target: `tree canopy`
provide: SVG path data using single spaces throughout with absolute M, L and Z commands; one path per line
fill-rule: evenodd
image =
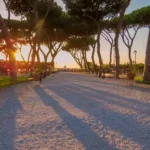
M 83 52 L 82 57 L 85 58 L 85 63 L 88 64 L 86 57 L 86 52 L 92 48 L 92 62 L 95 64 L 94 60 L 95 50 L 97 50 L 97 54 L 99 61 L 99 73 L 103 68 L 103 59 L 101 55 L 101 38 L 102 36 L 111 44 L 111 56 L 114 45 L 115 41 L 110 34 L 112 31 L 118 38 L 121 34 L 122 40 L 125 40 L 127 33 L 131 39 L 131 44 L 128 44 L 128 38 L 126 43 L 124 42 L 129 49 L 130 47 L 130 54 L 133 43 L 135 37 L 138 30 L 136 30 L 135 34 L 132 39 L 129 33 L 128 29 L 132 28 L 137 29 L 150 25 L 150 6 L 144 7 L 140 9 L 136 10 L 129 14 L 124 15 L 125 10 L 128 6 L 130 4 L 130 0 L 96 0 L 98 1 L 90 0 L 63 0 L 64 4 L 65 2 L 67 12 L 63 12 L 62 8 L 58 4 L 52 0 L 12 0 L 7 0 L 7 9 L 17 16 L 21 16 L 22 20 L 21 21 L 15 20 L 4 19 L 5 23 L 9 29 L 10 38 L 12 42 L 25 42 L 31 45 L 31 50 L 30 54 L 34 63 L 36 56 L 38 60 L 40 49 L 47 60 L 49 53 L 53 58 L 55 52 L 55 57 L 62 47 L 68 52 L 74 51 L 77 52 Z M 41 45 L 44 45 L 48 47 L 49 51 L 47 54 L 42 51 Z M 0 32 L 1 40 L 1 49 L 4 44 L 3 40 L 4 36 Z M 122 23 L 120 20 L 122 14 Z M 111 43 L 110 43 L 109 39 L 110 37 Z M 117 57 L 119 58 L 119 52 Z M 132 59 L 129 60 L 132 62 Z

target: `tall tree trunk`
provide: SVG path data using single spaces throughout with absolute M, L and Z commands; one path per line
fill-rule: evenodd
M 34 69 L 35 64 L 35 60 L 37 51 L 38 35 L 38 31 L 39 32 L 37 28 L 38 20 L 39 17 L 38 16 L 37 4 L 37 0 L 35 0 L 33 7 L 34 11 L 34 24 L 36 32 L 35 30 L 35 36 L 33 44 L 33 48 L 32 46 L 33 50 L 32 49 L 31 63 L 31 72 L 30 73 L 32 77 L 32 73 Z
M 6 63 L 8 60 L 8 54 L 5 54 Z
M 79 66 L 82 71 L 83 69 L 82 63 L 81 63 L 75 59 L 76 62 Z
M 85 55 L 84 51 L 82 51 L 83 60 L 84 64 L 84 69 L 87 70 L 87 65 Z
M 119 20 L 117 25 L 115 38 L 114 43 L 115 41 L 115 47 L 116 61 L 116 78 L 120 79 L 119 78 L 120 68 L 120 60 L 119 47 L 119 43 L 118 45 L 119 41 L 119 37 L 122 26 L 123 21 L 125 13 L 126 10 L 129 5 L 131 0 L 126 0 L 123 5 L 122 7 L 122 11 L 121 9 Z
M 53 69 L 55 69 L 55 59 L 57 55 L 57 53 L 53 53 L 55 54 L 51 54 L 52 59 L 51 62 Z
M 55 0 L 51 0 L 51 3 L 48 8 L 46 12 L 43 20 L 44 20 L 41 26 L 39 28 L 38 25 L 39 17 L 38 10 L 37 5 L 38 7 L 38 0 L 34 0 L 34 2 L 33 6 L 30 0 L 26 0 L 31 7 L 33 8 L 34 12 L 34 18 L 35 34 L 35 38 L 33 44 L 33 50 L 31 62 L 32 65 L 31 70 L 31 75 L 34 67 L 35 61 L 35 57 L 38 50 L 37 47 L 37 43 L 39 48 L 40 39 L 41 29 L 42 28 L 45 21 L 49 13 L 51 8 L 52 8 L 54 1 Z
M 146 52 L 145 63 L 144 76 L 144 80 L 146 81 L 150 81 L 150 25 L 149 27 L 149 32 L 148 39 Z
M 28 65 L 26 70 L 29 74 L 30 64 L 30 59 L 32 51 L 32 47 L 29 52 L 27 61 Z
M 44 56 L 44 72 L 46 78 L 47 75 L 47 56 Z
M 132 53 L 132 48 L 134 40 L 140 27 L 139 26 L 137 27 L 133 27 L 134 33 L 132 38 L 132 35 L 130 33 L 128 28 L 123 29 L 125 28 L 122 29 L 123 32 L 121 34 L 122 39 L 125 45 L 128 49 L 128 56 L 131 68 L 133 65 L 131 53 Z
M 95 53 L 95 49 L 96 51 L 95 47 L 96 45 L 95 43 L 92 47 L 92 56 L 91 57 L 94 71 L 94 72 L 97 76 L 97 71 L 94 57 Z
M 9 54 L 9 58 L 10 68 L 11 72 L 10 70 L 10 76 L 12 79 L 12 80 L 16 82 L 17 80 L 17 65 L 15 55 L 15 48 L 13 51 L 13 48 L 11 48 Z
M 40 60 L 39 51 L 36 51 L 36 54 L 37 62 L 40 63 Z
M 131 47 L 129 47 L 128 57 L 129 57 L 130 66 L 132 67 L 133 65 L 131 53 L 132 51 L 131 52 Z
M 109 66 L 111 69 L 112 61 L 112 54 L 114 42 L 114 40 L 111 35 L 110 32 L 104 29 L 102 33 L 101 34 L 106 41 L 110 44 L 110 49 L 109 62 Z
M 111 43 L 110 52 L 110 57 L 109 66 L 111 69 L 112 63 L 112 55 L 113 49 L 113 45 Z
M 30 76 L 32 76 L 34 68 L 35 62 L 35 55 L 36 57 L 35 51 L 35 47 L 34 47 L 32 52 L 31 59 L 31 63 Z
M 12 41 L 11 41 L 7 26 L 6 26 L 4 21 L 2 17 L 1 16 L 0 14 L 0 28 L 2 32 L 3 36 L 4 34 L 4 39 L 7 45 L 8 49 L 9 60 L 10 66 L 10 75 L 13 81 L 16 81 L 17 79 L 17 71 L 16 60 L 15 55 L 16 49 L 13 45 Z
M 55 66 L 55 62 L 54 61 L 55 57 L 52 56 L 51 65 L 52 63 L 52 67 L 54 70 Z
M 20 54 L 21 57 L 26 67 L 27 65 L 28 67 L 28 63 L 25 59 L 23 55 L 21 49 L 22 49 L 22 45 L 21 47 L 18 47 Z
M 84 50 L 85 60 L 88 71 L 90 71 L 90 67 L 88 63 L 87 56 L 87 52 L 85 51 Z
M 76 54 L 70 53 L 72 57 L 73 57 L 75 61 L 79 66 L 82 71 L 83 69 L 82 58 L 78 58 L 74 55 Z
M 101 77 L 102 73 L 103 63 L 100 50 L 100 35 L 101 33 L 100 26 L 98 23 L 97 28 L 98 31 L 97 36 L 97 53 L 100 67 L 99 70 L 99 77 Z
M 81 70 L 83 70 L 83 66 L 82 63 L 80 63 L 78 64 Z
M 120 34 L 116 33 L 115 44 L 116 44 L 115 49 L 115 57 L 116 61 L 115 59 L 116 63 L 116 78 L 120 79 L 119 78 L 120 66 L 120 59 L 119 48 L 118 43 L 119 35 Z
M 8 13 L 8 21 L 10 21 L 10 9 L 8 3 L 8 1 L 4 0 L 3 1 L 7 9 Z M 8 23 L 9 25 L 9 22 Z

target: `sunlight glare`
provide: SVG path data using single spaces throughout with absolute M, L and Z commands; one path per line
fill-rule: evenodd
M 24 55 L 25 60 L 29 59 L 28 58 L 28 54 L 30 50 L 30 46 L 28 45 L 24 46 L 22 46 L 22 52 L 21 50 L 23 57 Z M 22 58 L 20 53 L 19 50 L 18 50 L 15 55 L 16 56 L 16 60 L 22 61 Z

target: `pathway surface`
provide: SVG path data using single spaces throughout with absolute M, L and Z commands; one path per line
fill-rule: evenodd
M 116 81 L 112 79 L 98 79 L 92 75 L 65 73 L 60 73 L 53 77 L 45 79 L 40 86 L 36 87 L 34 83 L 28 83 L 20 84 L 0 90 L 0 150 L 150 150 L 150 87 L 146 86 L 142 87 L 133 87 L 129 86 L 123 81 Z

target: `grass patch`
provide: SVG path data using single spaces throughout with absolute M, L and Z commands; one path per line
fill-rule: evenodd
M 146 84 L 150 85 L 150 81 L 144 81 L 144 80 L 142 76 L 136 76 L 134 80 L 138 83 L 145 84 Z
M 0 77 L 0 87 L 3 87 L 8 86 L 14 84 L 20 83 L 28 81 L 31 81 L 32 79 L 33 78 L 25 77 L 17 77 L 17 82 L 12 82 L 10 78 L 11 77 Z

